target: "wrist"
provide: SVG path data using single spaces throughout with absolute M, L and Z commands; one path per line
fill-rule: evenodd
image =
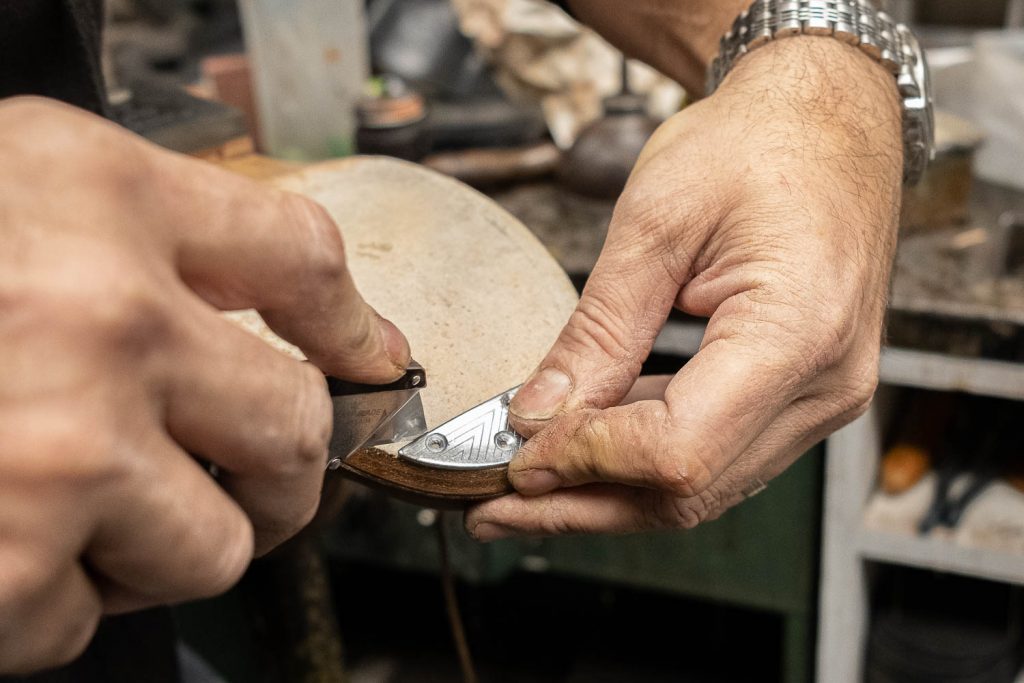
M 727 105 L 748 107 L 754 102 L 771 109 L 769 127 L 776 123 L 789 127 L 795 123 L 808 131 L 807 140 L 850 146 L 850 152 L 856 155 L 884 159 L 902 169 L 902 116 L 900 96 L 893 75 L 859 49 L 826 36 L 794 36 L 775 40 L 749 53 L 738 62 L 712 97 Z

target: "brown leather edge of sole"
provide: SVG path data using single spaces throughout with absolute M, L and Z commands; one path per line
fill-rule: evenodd
M 386 492 L 404 501 L 437 509 L 459 509 L 513 492 L 507 477 L 507 465 L 477 470 L 449 470 L 418 465 L 378 449 L 370 448 L 356 451 L 344 461 L 339 469 L 346 477 Z

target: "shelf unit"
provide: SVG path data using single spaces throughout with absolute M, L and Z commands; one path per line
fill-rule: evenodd
M 933 482 L 927 479 L 898 497 L 875 492 L 875 483 L 893 386 L 959 392 L 1024 401 L 1024 365 L 983 359 L 962 358 L 903 349 L 884 349 L 881 361 L 879 394 L 872 408 L 862 417 L 826 440 L 826 459 L 817 679 L 831 683 L 860 683 L 862 675 L 869 611 L 868 562 L 877 562 L 930 569 L 1020 585 L 1024 585 L 1024 496 L 1007 486 L 995 484 L 976 500 L 955 532 L 939 531 L 920 537 L 914 527 L 929 502 Z
M 976 500 L 954 534 L 937 531 L 922 538 L 913 528 L 930 500 L 933 481 L 927 478 L 898 499 L 874 492 L 881 452 L 881 436 L 890 407 L 891 388 L 898 387 L 960 392 L 1024 401 L 1024 364 L 968 358 L 897 348 L 885 348 L 880 359 L 880 393 L 869 413 L 827 439 L 817 669 L 818 680 L 830 683 L 859 683 L 862 679 L 869 599 L 866 563 L 875 562 L 925 568 L 1024 586 L 1024 496 L 998 482 Z M 655 345 L 655 351 L 690 356 L 698 351 L 705 328 L 701 323 L 669 321 Z M 980 531 L 999 525 L 1002 534 L 985 538 Z

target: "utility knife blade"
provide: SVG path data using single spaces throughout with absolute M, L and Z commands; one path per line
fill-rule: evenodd
M 386 385 L 374 385 L 354 383 L 327 376 L 328 388 L 334 408 L 334 427 L 330 442 L 328 469 L 337 469 L 346 458 L 359 449 L 411 439 L 424 433 L 427 427 L 419 391 L 426 386 L 426 373 L 418 363 L 413 362 L 400 380 Z

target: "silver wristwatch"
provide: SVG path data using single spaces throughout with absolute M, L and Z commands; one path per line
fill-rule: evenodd
M 830 36 L 859 48 L 894 74 L 903 103 L 904 181 L 912 185 L 918 181 L 934 153 L 934 123 L 927 64 L 917 39 L 905 25 L 895 22 L 885 13 L 874 8 L 868 0 L 757 0 L 736 19 L 731 29 L 721 38 L 719 55 L 709 69 L 708 94 L 714 92 L 736 62 L 749 52 L 774 39 L 796 35 Z

